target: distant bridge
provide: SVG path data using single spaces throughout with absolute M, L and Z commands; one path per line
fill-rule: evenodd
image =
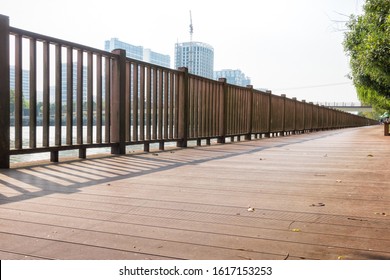
M 316 104 L 332 108 L 337 109 L 348 112 L 372 112 L 372 105 L 366 105 L 362 104 L 359 102 L 319 102 Z

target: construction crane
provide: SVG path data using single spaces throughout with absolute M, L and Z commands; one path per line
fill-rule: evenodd
M 190 32 L 190 41 L 192 44 L 193 29 L 192 18 L 191 9 L 190 12 L 190 26 L 189 24 Z

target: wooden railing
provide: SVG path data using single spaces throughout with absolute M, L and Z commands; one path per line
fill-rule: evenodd
M 195 140 L 199 145 L 203 139 L 209 144 L 212 138 L 223 144 L 229 136 L 233 140 L 242 136 L 249 140 L 253 137 L 265 137 L 310 131 L 376 124 L 373 120 L 324 107 L 256 90 L 252 86 L 242 87 L 227 84 L 225 78 L 216 81 L 189 74 L 186 68 L 174 70 L 127 58 L 124 50 L 104 51 L 15 28 L 10 26 L 8 17 L 0 16 L 0 168 L 9 168 L 10 156 L 29 153 L 50 152 L 52 162 L 59 161 L 59 151 L 77 149 L 81 158 L 86 158 L 86 149 L 94 147 L 110 147 L 113 154 L 125 154 L 127 145 L 144 144 L 144 151 L 149 151 L 151 143 L 157 143 L 162 151 L 166 142 L 176 142 L 178 147 L 186 147 L 189 140 Z M 10 66 L 14 66 L 14 96 L 10 94 Z M 30 71 L 27 79 L 22 75 L 25 67 Z M 29 90 L 24 90 L 27 81 Z M 25 101 L 28 96 L 28 107 Z

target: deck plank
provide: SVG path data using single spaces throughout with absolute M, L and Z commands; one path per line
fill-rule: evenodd
M 2 171 L 0 177 L 0 259 L 40 258 L 57 259 L 286 259 L 386 259 L 390 259 L 390 176 L 385 165 L 390 154 L 389 139 L 381 135 L 381 127 L 376 126 L 306 134 L 185 149 L 175 149 L 159 152 L 114 156 L 35 166 L 24 166 Z

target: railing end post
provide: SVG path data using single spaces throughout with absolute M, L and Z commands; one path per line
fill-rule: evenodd
M 10 166 L 10 72 L 9 67 L 10 69 L 9 60 L 10 62 L 9 53 L 9 17 L 4 15 L 0 15 L 0 125 L 1 129 L 0 138 L 0 168 L 4 168 L 8 169 Z

